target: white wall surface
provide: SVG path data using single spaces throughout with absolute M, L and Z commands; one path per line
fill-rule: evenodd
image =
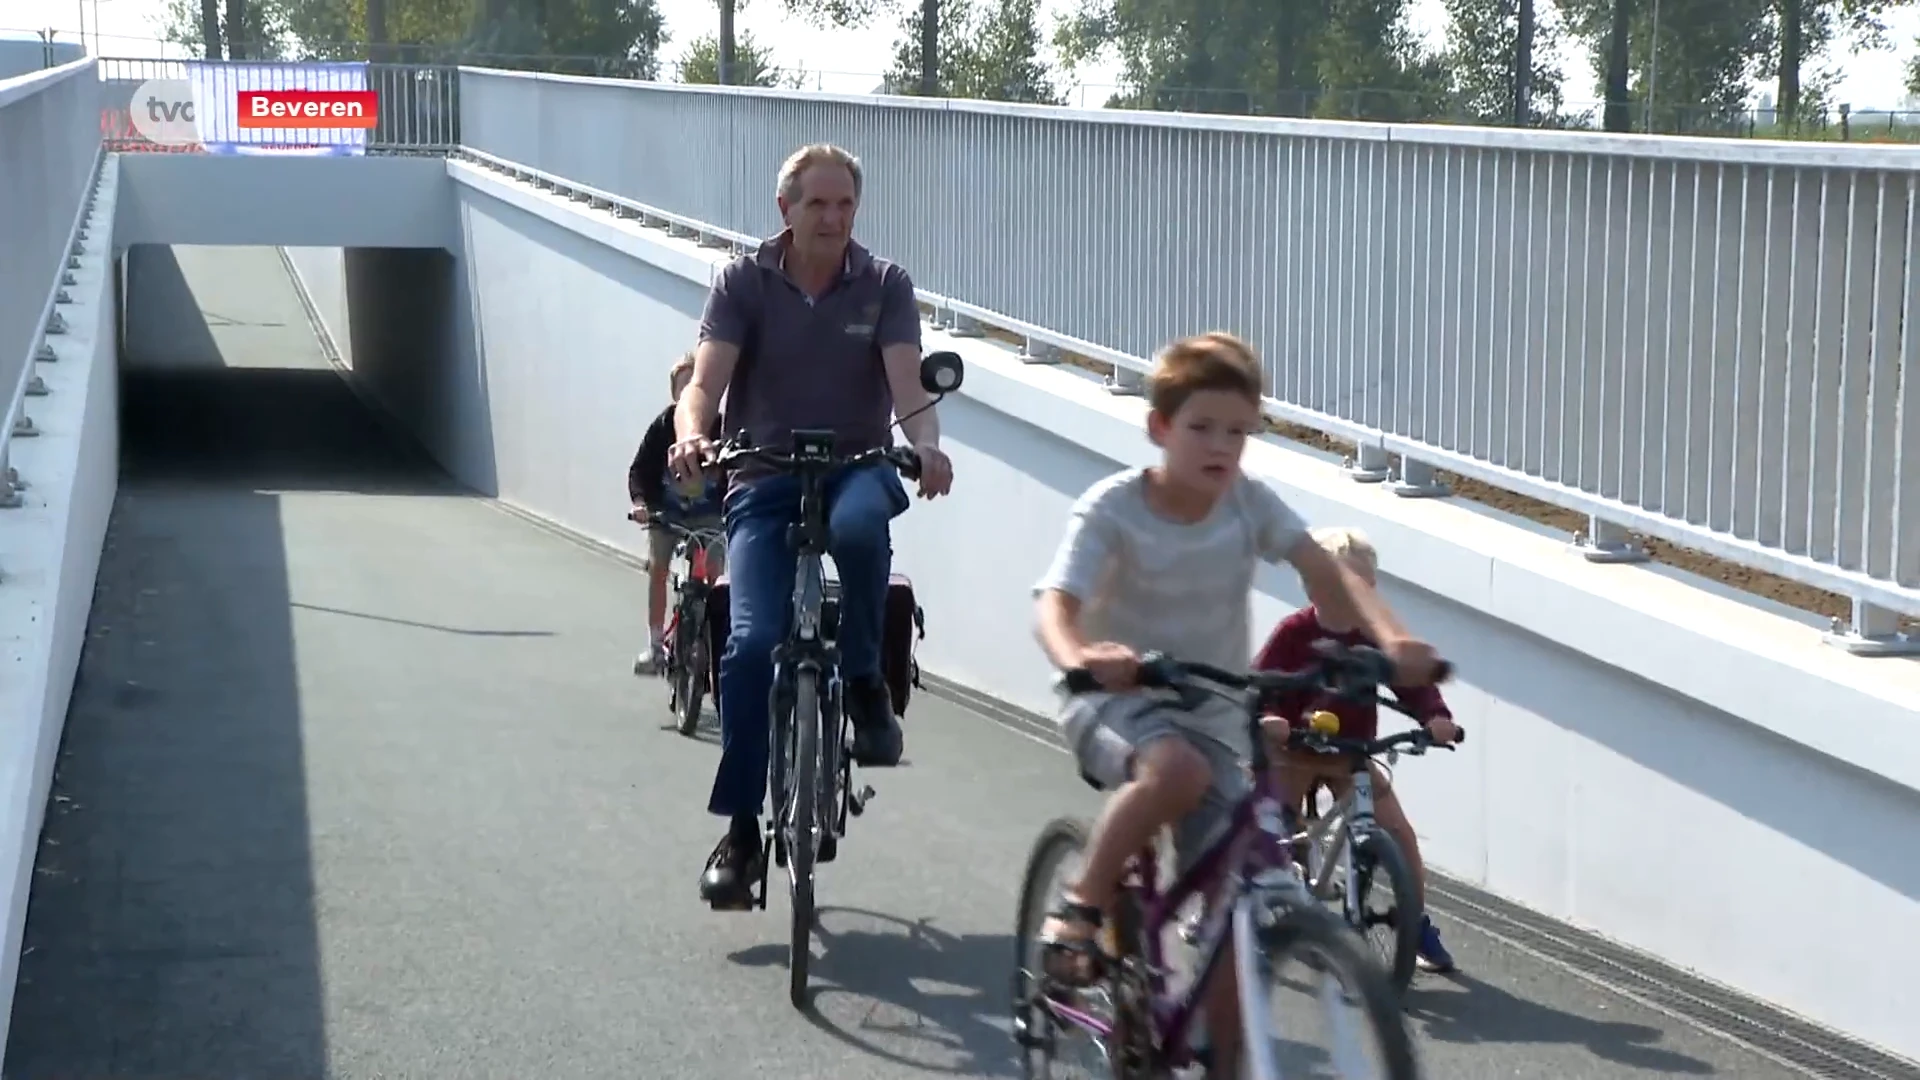
M 1691 586 L 1649 567 L 1590 565 L 1553 540 L 1447 501 L 1406 500 L 1344 479 L 1322 458 L 1269 444 L 1250 450 L 1247 464 L 1316 522 L 1361 525 L 1381 547 L 1386 591 L 1408 620 L 1459 662 L 1461 679 L 1447 693 L 1470 737 L 1460 753 L 1404 762 L 1396 775 L 1432 861 L 1452 874 L 1909 1056 L 1920 1057 L 1920 1031 L 1902 1000 L 1920 956 L 1920 867 L 1910 858 L 1920 819 L 1920 666 L 1850 657 L 1819 645 L 1817 630 Z M 500 497 L 590 536 L 635 549 L 639 533 L 623 524 L 623 472 L 645 422 L 666 403 L 666 367 L 690 343 L 717 254 L 455 161 L 463 234 L 461 283 L 475 318 L 473 344 L 438 381 L 482 390 L 437 399 L 460 416 L 433 421 L 483 431 L 443 458 L 457 474 L 496 471 Z M 940 415 L 957 476 L 953 497 L 913 507 L 896 527 L 897 567 L 915 578 L 928 609 L 927 669 L 1029 709 L 1047 709 L 1046 668 L 1030 636 L 1029 596 L 1076 496 L 1100 475 L 1151 459 L 1140 400 L 1110 397 L 1074 370 L 1024 367 L 991 342 L 948 340 L 930 331 L 927 347 L 955 347 L 968 357 L 967 387 Z M 1253 602 L 1259 633 L 1303 598 L 1288 574 L 1268 571 Z
M 444 164 L 439 158 L 395 156 L 348 157 L 173 154 L 122 154 L 122 194 L 115 234 L 119 245 L 144 244 L 351 246 L 446 248 L 453 244 L 450 190 Z
M 90 613 L 96 573 L 118 479 L 117 361 L 111 259 L 116 167 L 111 157 L 104 165 L 98 200 L 69 304 L 59 308 L 71 330 L 51 339 L 59 360 L 36 366 L 50 394 L 28 399 L 29 413 L 41 435 L 11 442 L 11 464 L 28 483 L 23 507 L 0 511 L 0 934 L 0 1049 L 4 1049 L 34 863 L 56 757 Z
M 305 247 L 290 246 L 283 249 L 310 301 L 315 307 L 344 366 L 352 368 L 351 339 L 345 265 L 345 251 L 341 248 Z

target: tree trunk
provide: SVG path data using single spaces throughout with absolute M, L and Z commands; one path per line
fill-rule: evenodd
M 720 85 L 733 85 L 736 81 L 734 70 L 736 58 L 735 0 L 718 0 L 720 18 L 717 51 L 717 74 Z
M 1779 15 L 1781 38 L 1778 68 L 1777 117 L 1782 124 L 1793 125 L 1799 120 L 1801 89 L 1800 71 L 1804 47 L 1804 32 L 1802 0 L 1779 0 Z
M 921 95 L 926 96 L 937 96 L 939 92 L 938 57 L 940 0 L 922 0 L 922 15 L 920 33 L 921 61 Z
M 387 57 L 387 0 L 366 0 L 365 26 L 368 60 L 372 62 L 384 62 Z
M 248 25 L 246 6 L 246 0 L 227 0 L 227 17 L 226 21 L 228 29 L 227 51 L 229 59 L 244 59 L 250 54 L 252 43 L 247 29 Z
M 223 57 L 220 6 L 220 0 L 201 0 L 201 15 L 203 43 L 203 58 L 209 60 L 217 60 Z
M 1612 0 L 1611 24 L 1608 37 L 1608 56 L 1605 84 L 1604 129 L 1610 132 L 1627 132 L 1631 130 L 1631 115 L 1629 97 L 1629 85 L 1631 64 L 1630 49 L 1630 20 L 1632 0 Z
M 1532 57 L 1534 33 L 1534 0 L 1518 0 L 1516 31 L 1514 84 L 1514 125 L 1522 127 L 1530 126 L 1531 119 Z

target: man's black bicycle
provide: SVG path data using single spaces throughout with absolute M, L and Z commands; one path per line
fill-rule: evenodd
M 714 585 L 713 554 L 725 544 L 725 532 L 710 528 L 690 528 L 672 520 L 655 521 L 679 535 L 674 554 L 687 560 L 687 572 L 683 577 L 676 568 L 671 584 L 676 600 L 665 641 L 666 654 L 662 668 L 670 689 L 670 706 L 676 715 L 679 734 L 692 736 L 698 728 L 703 700 L 709 689 L 709 599 Z
M 838 650 L 822 612 L 830 585 L 821 564 L 829 545 L 827 481 L 836 472 L 885 460 L 909 480 L 919 479 L 920 463 L 913 449 L 896 445 L 843 456 L 835 452 L 833 431 L 794 430 L 790 454 L 754 447 L 741 434 L 716 448 L 715 464 L 724 469 L 751 460 L 798 476 L 801 486 L 800 519 L 789 527 L 789 540 L 797 555 L 790 627 L 772 655 L 775 669 L 770 701 L 770 804 L 773 808 L 754 905 L 766 908 L 768 864 L 786 867 L 790 883 L 790 999 L 795 1008 L 804 1008 L 814 914 L 815 863 L 833 859 L 850 817 L 860 815 L 875 793 L 870 786 L 853 791 L 851 722 L 843 709 Z M 933 397 L 924 410 L 960 386 L 963 374 L 962 359 L 953 352 L 933 352 L 921 361 L 921 383 Z

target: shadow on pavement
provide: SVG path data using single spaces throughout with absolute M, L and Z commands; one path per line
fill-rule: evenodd
M 1552 1043 L 1582 1046 L 1600 1059 L 1666 1075 L 1707 1075 L 1717 1071 L 1707 1062 L 1653 1045 L 1663 1038 L 1661 1030 L 1641 1024 L 1590 1019 L 1524 999 L 1458 971 L 1441 979 L 1416 984 L 1406 994 L 1407 1013 L 1428 1040 L 1460 1044 L 1491 1043 L 1503 1044 Z
M 812 981 L 807 1019 L 816 1027 L 859 1051 L 905 1067 L 964 1076 L 1016 1076 L 1017 1060 L 1006 1023 L 1008 975 L 1014 947 L 1010 935 L 953 935 L 931 925 L 929 919 L 913 920 L 857 908 L 823 907 L 817 913 Z M 785 966 L 787 953 L 785 944 L 758 945 L 733 954 L 729 959 L 746 966 Z

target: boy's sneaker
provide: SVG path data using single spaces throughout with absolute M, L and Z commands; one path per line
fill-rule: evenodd
M 1442 943 L 1438 930 L 1428 916 L 1423 915 L 1417 954 L 1417 964 L 1422 971 L 1444 974 L 1455 970 L 1454 959 Z
M 637 655 L 633 667 L 633 673 L 638 676 L 658 675 L 660 667 L 661 643 L 657 640 L 642 649 Z

